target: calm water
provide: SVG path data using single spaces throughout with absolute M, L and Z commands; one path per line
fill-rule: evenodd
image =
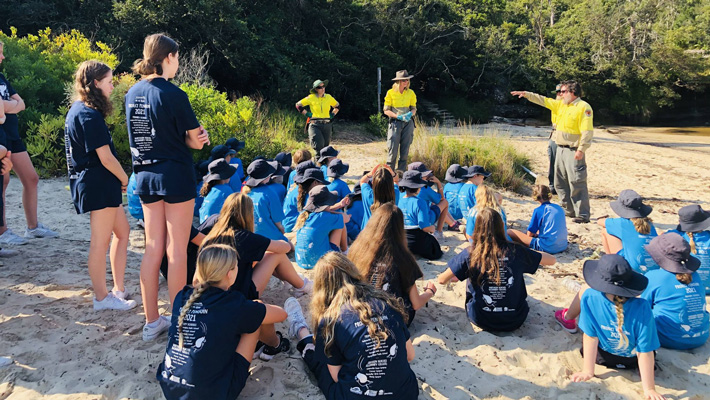
M 699 127 L 661 127 L 641 128 L 645 131 L 651 133 L 656 133 L 673 135 L 696 136 L 710 136 L 710 127 L 704 126 Z

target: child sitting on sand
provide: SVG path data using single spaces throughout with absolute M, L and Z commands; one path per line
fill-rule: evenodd
M 603 255 L 600 260 L 589 260 L 584 263 L 583 270 L 584 278 L 589 287 L 580 290 L 580 313 L 579 328 L 584 332 L 582 354 L 584 359 L 582 371 L 574 373 L 570 379 L 576 382 L 587 381 L 595 376 L 595 363 L 613 369 L 639 369 L 644 393 L 647 399 L 665 399 L 655 391 L 654 370 L 654 353 L 660 346 L 651 308 L 646 300 L 638 297 L 648 285 L 648 279 L 641 274 L 634 271 L 623 257 L 615 254 Z
M 287 195 L 283 207 L 284 217 L 283 224 L 285 232 L 289 233 L 293 231 L 296 222 L 304 207 L 308 198 L 308 194 L 310 190 L 319 185 L 328 185 L 320 169 L 318 169 L 312 161 L 305 161 L 298 165 L 295 172 L 294 185 Z
M 681 208 L 678 212 L 679 218 L 679 224 L 675 230 L 669 232 L 676 232 L 689 242 L 693 256 L 699 259 L 701 264 L 697 272 L 702 280 L 704 286 L 705 294 L 710 296 L 710 212 L 703 210 L 700 205 L 690 205 Z
M 481 186 L 485 180 L 492 174 L 486 171 L 482 166 L 475 165 L 468 167 L 468 176 L 470 176 L 459 192 L 458 200 L 459 202 L 459 207 L 463 216 L 468 216 L 471 209 L 476 205 L 475 192 L 480 184 Z
M 175 297 L 165 357 L 156 374 L 166 399 L 236 399 L 244 387 L 249 376 L 249 368 L 258 340 L 262 325 L 284 321 L 288 314 L 280 307 L 255 302 L 246 299 L 241 292 L 228 290 L 238 275 L 236 250 L 228 246 L 216 244 L 202 248 L 197 261 L 197 283 L 194 288 L 187 286 Z
M 328 186 L 328 190 L 338 193 L 339 201 L 351 193 L 349 186 L 340 178 L 349 171 L 349 164 L 344 163 L 339 159 L 335 159 L 329 163 L 327 170 L 327 177 L 332 181 Z
M 530 247 L 532 249 L 555 254 L 566 250 L 568 245 L 566 221 L 564 211 L 559 205 L 550 202 L 552 195 L 547 185 L 537 184 L 533 186 L 533 198 L 541 204 L 533 212 L 531 220 L 526 233 L 513 229 L 508 229 L 508 235 L 512 240 Z
M 234 192 L 229 185 L 230 179 L 236 172 L 236 168 L 228 164 L 224 159 L 220 158 L 213 161 L 209 164 L 209 174 L 203 178 L 203 185 L 200 191 L 200 195 L 204 198 L 199 210 L 199 220 L 202 225 L 208 217 L 219 213 L 226 198 Z
M 611 209 L 622 218 L 604 218 L 598 220 L 598 224 L 604 228 L 601 233 L 605 254 L 618 254 L 625 258 L 629 264 L 636 272 L 645 273 L 651 270 L 659 268 L 644 248 L 657 234 L 652 221 L 648 216 L 652 211 L 652 207 L 644 204 L 640 195 L 634 191 L 628 189 L 622 191 L 616 201 L 610 202 Z
M 430 220 L 430 209 L 428 204 L 423 199 L 417 198 L 422 187 L 426 186 L 427 182 L 423 180 L 420 172 L 416 171 L 408 171 L 404 173 L 399 184 L 400 190 L 406 192 L 405 196 L 400 198 L 398 205 L 401 209 L 404 215 L 404 227 L 406 234 L 408 247 L 411 252 L 424 258 L 431 260 L 435 260 L 441 258 L 443 253 L 437 239 L 432 235 L 436 228 L 435 221 Z
M 451 281 L 467 281 L 465 307 L 469 320 L 481 329 L 488 331 L 512 331 L 518 329 L 525 321 L 529 311 L 524 273 L 533 274 L 537 271 L 539 265 L 553 265 L 556 261 L 555 257 L 545 253 L 534 251 L 507 240 L 505 236 L 502 219 L 499 213 L 487 207 L 478 213 L 472 245 L 450 260 L 447 269 L 438 276 L 438 283 L 444 285 Z
M 458 199 L 459 191 L 465 185 L 464 180 L 469 179 L 468 169 L 458 164 L 452 164 L 447 170 L 445 180 L 448 182 L 444 186 L 444 196 L 449 204 L 449 214 L 453 219 L 458 220 L 465 217 L 461 211 Z
M 371 171 L 364 174 L 360 181 L 362 195 L 363 215 L 361 229 L 365 228 L 369 219 L 374 211 L 380 206 L 388 202 L 393 202 L 398 205 L 400 192 L 398 187 L 395 182 L 396 174 L 387 164 L 379 164 Z
M 328 166 L 332 161 L 336 159 L 340 152 L 332 146 L 326 146 L 320 150 L 319 155 L 318 162 L 320 166 L 321 172 L 322 170 L 324 176 L 328 177 Z
M 436 229 L 434 235 L 439 241 L 443 241 L 443 227 L 446 222 L 449 226 L 449 230 L 455 231 L 459 231 L 460 223 L 449 216 L 448 211 L 449 204 L 443 195 L 443 186 L 439 179 L 433 173 L 433 171 L 428 169 L 425 164 L 419 162 L 415 162 L 408 165 L 408 171 L 418 171 L 422 174 L 422 178 L 427 181 L 427 185 L 421 188 L 418 197 L 426 202 L 430 209 L 430 220 L 436 225 Z M 435 191 L 428 186 L 436 186 L 437 190 Z
M 504 229 L 507 229 L 507 217 L 504 210 L 501 206 L 502 196 L 497 192 L 491 188 L 485 185 L 480 185 L 475 193 L 476 199 L 476 205 L 471 210 L 466 220 L 465 236 L 469 242 L 472 241 L 472 238 L 475 227 L 476 217 L 479 211 L 486 208 L 490 208 L 498 212 L 503 219 Z M 506 239 L 510 241 L 511 239 L 506 232 Z
M 267 161 L 263 159 L 259 159 L 252 162 L 248 167 L 247 172 L 249 176 L 245 183 L 244 193 L 247 193 L 254 203 L 255 233 L 265 236 L 270 239 L 288 241 L 284 234 L 284 229 L 282 223 L 284 216 L 281 203 L 273 190 L 265 186 L 276 171 L 276 169 Z
M 294 179 L 296 176 L 297 169 L 300 164 L 307 161 L 310 161 L 312 157 L 310 151 L 303 149 L 294 152 L 293 157 L 293 161 L 292 168 L 294 172 L 290 174 L 288 178 L 288 182 L 286 187 L 288 193 L 294 186 Z M 316 167 L 314 162 L 313 167 Z

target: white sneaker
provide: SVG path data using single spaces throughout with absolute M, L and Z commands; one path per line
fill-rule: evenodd
M 27 228 L 24 234 L 24 238 L 52 238 L 60 236 L 58 233 L 53 231 L 44 225 L 38 222 L 37 228 L 31 229 Z
M 284 304 L 284 308 L 288 315 L 289 326 L 289 330 L 288 332 L 289 336 L 298 339 L 297 335 L 300 329 L 304 328 L 308 329 L 308 325 L 302 311 L 302 309 L 298 301 L 293 297 L 289 297 Z
M 23 245 L 29 243 L 26 239 L 16 235 L 11 229 L 7 229 L 4 233 L 0 235 L 0 244 L 7 245 Z
M 114 310 L 128 310 L 133 308 L 137 306 L 137 303 L 133 300 L 126 300 L 116 297 L 113 293 L 109 293 L 103 300 L 99 301 L 94 298 L 93 302 L 94 310 L 96 311 L 109 309 Z
M 126 292 L 124 291 L 114 290 L 113 289 L 111 293 L 116 297 L 122 300 L 126 300 Z
M 444 239 L 443 232 L 435 230 L 432 235 L 436 238 L 439 243 L 443 242 Z
M 302 288 L 294 288 L 294 297 L 299 298 L 303 296 L 304 295 L 312 293 L 313 287 L 313 281 L 312 281 L 306 277 L 301 276 L 304 282 L 304 284 Z
M 18 255 L 20 253 L 16 250 L 6 249 L 0 249 L 0 257 L 10 257 Z
M 171 325 L 170 319 L 165 316 L 160 316 L 158 320 L 154 322 L 155 326 L 149 326 L 149 324 L 145 324 L 143 330 L 143 341 L 150 341 L 156 338 L 169 329 Z

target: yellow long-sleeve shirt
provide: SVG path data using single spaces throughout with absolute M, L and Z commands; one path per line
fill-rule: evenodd
M 547 108 L 551 110 L 555 127 L 554 141 L 559 145 L 573 147 L 580 151 L 585 152 L 590 147 L 593 136 L 593 112 L 591 106 L 579 97 L 569 104 L 565 104 L 562 100 L 553 99 L 537 94 L 529 92 L 525 92 L 525 98 L 534 103 Z

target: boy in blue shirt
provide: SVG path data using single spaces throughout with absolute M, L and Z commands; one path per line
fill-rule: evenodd
M 703 210 L 698 204 L 682 207 L 678 212 L 679 220 L 679 224 L 675 230 L 669 232 L 676 232 L 689 242 L 693 255 L 700 260 L 701 264 L 697 272 L 703 282 L 706 295 L 710 295 L 710 212 Z
M 661 346 L 673 349 L 692 349 L 703 345 L 710 335 L 710 316 L 707 312 L 704 291 L 701 278 L 696 271 L 700 266 L 700 260 L 692 256 L 689 243 L 676 233 L 671 232 L 655 237 L 646 248 L 649 253 L 661 268 L 657 270 L 650 271 L 646 275 L 649 281 L 648 286 L 641 296 L 651 304 Z
M 399 183 L 400 190 L 406 191 L 406 195 L 400 198 L 398 206 L 402 211 L 404 215 L 404 228 L 406 233 L 409 250 L 415 254 L 431 260 L 439 259 L 443 254 L 436 238 L 432 235 L 435 231 L 436 227 L 430 219 L 430 209 L 426 202 L 418 197 L 421 188 L 428 184 L 423 180 L 420 171 L 406 171 Z
M 513 229 L 508 229 L 508 234 L 512 240 L 530 247 L 532 249 L 549 253 L 554 254 L 564 251 L 568 246 L 566 222 L 564 211 L 559 205 L 550 203 L 552 195 L 547 185 L 535 185 L 533 188 L 533 198 L 541 204 L 535 209 L 526 233 Z
M 476 205 L 475 193 L 479 185 L 483 184 L 483 181 L 488 178 L 491 174 L 485 170 L 482 166 L 475 165 L 468 167 L 468 174 L 470 176 L 464 185 L 460 189 L 458 197 L 460 211 L 464 216 L 468 216 L 471 210 Z

